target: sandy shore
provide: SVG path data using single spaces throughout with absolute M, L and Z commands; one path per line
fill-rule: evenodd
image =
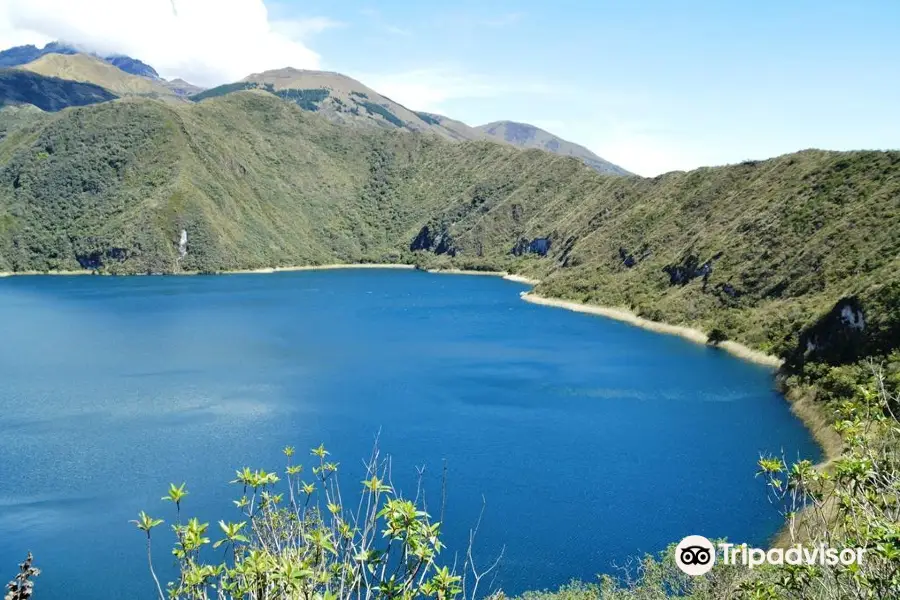
M 34 271 L 12 272 L 0 272 L 0 278 L 4 277 L 21 276 L 47 275 L 60 276 L 89 275 L 94 274 L 94 271 L 88 270 L 73 270 L 71 271 L 54 271 L 48 272 Z
M 416 269 L 414 265 L 403 264 L 343 263 L 334 264 L 260 268 L 217 271 L 213 274 L 266 274 L 282 272 L 324 270 L 347 269 Z M 60 276 L 83 275 L 93 275 L 96 271 L 86 270 L 79 271 L 51 271 L 47 272 L 35 271 L 11 272 L 0 272 L 0 277 L 45 275 Z M 159 275 L 197 275 L 201 272 L 193 271 L 182 271 L 173 273 L 165 273 Z
M 504 271 L 485 271 L 457 269 L 428 269 L 427 272 L 435 274 L 468 275 L 496 276 L 511 281 L 528 285 L 534 286 L 541 282 L 539 280 L 524 276 L 508 273 Z
M 470 270 L 460 269 L 426 269 L 427 273 L 437 274 L 460 275 L 469 275 L 492 276 L 502 277 L 507 274 L 502 271 Z
M 529 291 L 521 295 L 523 300 L 537 304 L 556 307 L 579 312 L 611 318 L 653 331 L 668 334 L 677 335 L 699 344 L 707 344 L 708 339 L 707 335 L 700 331 L 692 328 L 657 322 L 642 318 L 625 309 L 588 305 L 579 303 L 540 296 Z M 776 368 L 782 365 L 781 359 L 755 350 L 733 341 L 727 341 L 719 344 L 719 347 L 740 358 L 764 365 Z
M 512 274 L 506 274 L 502 275 L 504 279 L 511 281 L 528 285 L 535 286 L 539 284 L 540 280 L 535 279 L 520 275 Z
M 219 271 L 215 273 L 228 274 L 251 274 L 255 273 L 262 274 L 285 272 L 324 270 L 353 269 L 416 269 L 415 265 L 388 263 L 384 264 L 366 263 L 335 263 L 334 264 L 303 266 L 273 267 L 242 270 L 235 270 Z

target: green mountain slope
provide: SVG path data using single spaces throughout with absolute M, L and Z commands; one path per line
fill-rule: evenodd
M 462 141 L 490 140 L 526 149 L 535 148 L 564 156 L 575 156 L 602 174 L 629 175 L 629 172 L 601 158 L 584 147 L 564 140 L 532 125 L 503 121 L 477 127 L 471 127 L 461 122 L 438 114 L 412 111 L 350 77 L 338 73 L 284 68 L 250 75 L 239 82 L 222 85 L 194 94 L 191 99 L 199 101 L 243 90 L 256 89 L 267 91 L 296 104 L 305 110 L 318 113 L 334 122 L 357 128 L 396 129 L 409 132 L 430 132 L 448 140 Z
M 801 358 L 806 353 L 840 361 L 854 356 L 834 356 L 837 346 L 859 354 L 898 344 L 900 330 L 900 152 L 805 152 L 760 162 L 669 174 L 655 179 L 603 176 L 573 158 L 485 142 L 456 143 L 397 130 L 348 128 L 258 90 L 232 93 L 195 104 L 178 105 L 143 99 L 129 99 L 25 119 L 0 144 L 0 271 L 92 269 L 113 273 L 203 271 L 336 262 L 399 261 L 512 270 L 541 277 L 538 293 L 630 308 L 649 318 L 724 330 L 729 337 L 771 352 Z
M 86 54 L 64 54 L 50 53 L 20 67 L 23 70 L 51 77 L 97 85 L 119 96 L 134 95 L 142 95 L 158 97 L 175 96 L 174 92 L 167 87 L 160 80 L 131 74 L 99 58 Z
M 409 132 L 420 132 L 427 131 L 448 139 L 469 139 L 454 127 L 445 127 L 438 121 L 425 114 L 414 112 L 371 89 L 360 82 L 339 73 L 285 68 L 250 75 L 239 82 L 219 86 L 194 95 L 191 99 L 198 101 L 242 90 L 257 89 L 268 91 L 309 111 L 316 112 L 334 122 L 357 128 L 397 129 Z

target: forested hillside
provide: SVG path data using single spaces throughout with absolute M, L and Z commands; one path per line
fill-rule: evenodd
M 896 344 L 900 274 L 900 153 L 806 151 L 765 161 L 665 175 L 654 179 L 602 176 L 575 159 L 485 142 L 451 143 L 430 135 L 343 127 L 261 91 L 243 91 L 194 104 L 174 105 L 146 99 L 131 99 L 16 120 L 0 145 L 0 271 L 95 270 L 108 273 L 191 272 L 337 262 L 415 262 L 426 265 L 503 269 L 539 276 L 541 294 L 630 308 L 650 318 L 722 330 L 729 337 L 784 356 L 797 352 L 804 334 L 804 352 L 829 356 L 832 335 L 850 336 L 846 358 Z M 844 300 L 826 330 L 802 332 Z

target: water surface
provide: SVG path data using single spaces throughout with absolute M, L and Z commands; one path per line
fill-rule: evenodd
M 368 456 L 379 430 L 382 450 L 393 455 L 395 484 L 412 495 L 417 466 L 424 466 L 433 492 L 445 461 L 449 472 L 445 560 L 465 549 L 469 530 L 487 503 L 476 549 L 484 561 L 506 548 L 496 584 L 509 592 L 557 586 L 573 578 L 590 579 L 643 552 L 654 552 L 690 533 L 763 544 L 780 523 L 753 471 L 761 451 L 818 459 L 815 444 L 773 388 L 772 371 L 705 347 L 610 320 L 522 302 L 517 296 L 526 286 L 490 277 L 464 277 L 391 270 L 349 270 L 207 277 L 18 277 L 0 280 L 0 579 L 6 581 L 29 549 L 42 569 L 36 598 L 153 599 L 141 534 L 126 522 L 142 509 L 168 519 L 172 508 L 159 501 L 169 481 L 189 483 L 186 511 L 211 521 L 237 518 L 229 501 L 237 491 L 226 483 L 240 466 L 281 469 L 280 449 L 288 443 L 304 450 L 324 442 L 342 464 L 344 484 L 358 483 L 362 458 Z M 160 530 L 156 556 L 157 567 L 168 575 L 168 532 Z

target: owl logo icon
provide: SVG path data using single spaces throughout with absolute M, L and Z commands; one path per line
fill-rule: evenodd
M 675 550 L 675 560 L 677 565 L 684 573 L 694 576 L 702 575 L 708 572 L 713 568 L 716 558 L 716 550 L 714 544 L 704 536 L 690 535 L 681 540 Z

